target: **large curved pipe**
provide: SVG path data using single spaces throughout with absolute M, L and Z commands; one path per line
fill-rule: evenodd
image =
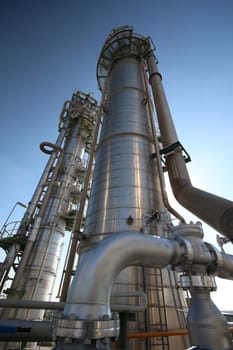
M 233 240 L 233 202 L 194 187 L 191 183 L 182 151 L 178 146 L 166 155 L 166 163 L 170 181 L 174 195 L 178 202 L 184 207 L 225 236 Z M 172 119 L 168 104 L 163 87 L 161 74 L 159 73 L 154 55 L 152 53 L 147 59 L 148 68 L 150 76 L 150 82 L 152 89 L 163 145 L 164 147 L 173 146 L 178 142 L 178 138 L 176 132 Z
M 69 291 L 64 311 L 64 318 L 69 318 L 75 316 L 80 319 L 99 319 L 105 315 L 111 317 L 110 304 L 111 288 L 114 281 L 118 275 L 125 267 L 134 265 L 143 266 L 151 266 L 159 268 L 165 267 L 169 264 L 176 264 L 184 253 L 178 241 L 155 237 L 145 234 L 130 232 L 122 232 L 108 237 L 83 255 Z

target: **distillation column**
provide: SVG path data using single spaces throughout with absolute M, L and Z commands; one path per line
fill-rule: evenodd
M 225 350 L 233 349 L 223 316 L 210 300 L 210 291 L 215 290 L 214 275 L 224 278 L 233 279 L 233 256 L 218 252 L 213 246 L 203 241 L 203 233 L 200 224 L 186 224 L 184 220 L 169 204 L 164 187 L 161 159 L 163 153 L 174 191 L 187 206 L 196 209 L 203 197 L 213 210 L 208 218 L 216 229 L 224 227 L 224 234 L 232 236 L 227 224 L 233 203 L 192 187 L 185 165 L 185 151 L 177 139 L 153 53 L 154 46 L 150 39 L 134 33 L 132 27 L 124 26 L 112 31 L 106 41 L 100 55 L 97 68 L 98 83 L 103 95 L 100 114 L 96 101 L 89 95 L 78 92 L 73 95 L 72 100 L 66 102 L 62 111 L 59 128 L 60 134 L 55 145 L 44 141 L 40 148 L 51 156 L 17 234 L 27 242 L 21 260 L 11 287 L 8 291 L 9 299 L 1 305 L 7 307 L 2 313 L 1 339 L 12 341 L 0 345 L 1 349 L 34 347 L 35 343 L 24 343 L 28 341 L 56 340 L 56 350 L 110 350 L 120 331 L 117 348 L 121 350 L 128 348 L 135 350 L 166 350 L 185 349 L 189 345 L 185 336 L 168 338 L 169 330 L 184 335 L 184 328 L 188 326 L 191 344 L 210 349 Z M 68 220 L 70 228 L 74 210 L 76 214 L 74 219 L 73 232 L 62 287 L 61 300 L 65 303 L 49 303 L 49 306 L 64 311 L 51 322 L 32 321 L 43 317 L 43 310 L 23 310 L 23 306 L 46 308 L 52 292 L 60 256 L 61 244 Z M 190 291 L 192 298 L 186 323 L 185 317 L 186 305 L 183 292 L 177 289 L 177 277 L 170 267 L 181 274 L 179 281 L 181 288 Z M 156 135 L 149 89 L 149 80 L 152 87 L 161 135 L 161 139 Z M 78 240 L 80 240 L 78 250 L 79 260 L 77 269 L 69 287 Z M 146 332 L 146 340 L 129 340 L 126 345 L 127 332 L 133 332 L 140 338 Z M 11 253 L 0 267 L 7 270 L 15 258 Z M 95 155 L 95 166 L 90 197 L 88 187 Z M 178 226 L 173 226 L 169 210 L 180 222 Z M 89 163 L 84 176 L 82 162 L 87 159 Z M 83 211 L 86 212 L 85 227 L 81 227 Z M 28 335 L 22 334 L 22 327 L 28 326 Z M 162 140 L 164 148 L 160 149 L 158 138 Z M 89 198 L 88 209 L 84 210 L 87 197 Z M 24 344 L 12 344 L 14 338 Z M 177 179 L 182 186 L 176 187 Z M 159 332 L 160 338 L 152 337 Z M 20 253 L 23 248 L 20 244 L 18 248 Z M 43 334 L 38 334 L 38 326 Z
M 96 117 L 99 108 L 96 100 L 89 95 L 79 92 L 74 93 L 71 101 L 66 102 L 62 111 L 59 126 L 62 137 L 58 138 L 59 143 L 53 144 L 47 142 L 41 143 L 41 149 L 46 153 L 50 154 L 53 160 L 53 164 L 49 161 L 49 168 L 43 176 L 43 180 L 37 190 L 33 197 L 37 199 L 36 204 L 37 211 L 31 223 L 31 232 L 29 232 L 22 259 L 18 268 L 11 287 L 8 291 L 8 298 L 14 299 L 27 300 L 50 301 L 52 296 L 63 244 L 63 239 L 68 215 L 77 199 L 83 179 L 78 177 L 81 169 L 83 172 L 84 155 L 89 152 L 95 127 Z M 2 318 L 27 320 L 28 319 L 43 319 L 44 310 L 12 309 L 6 308 L 2 314 Z M 55 168 L 54 161 L 56 159 Z
M 126 27 L 112 32 L 108 38 L 101 52 L 97 69 L 98 82 L 103 94 L 103 107 L 104 112 L 100 137 L 96 153 L 94 174 L 83 234 L 83 239 L 80 244 L 78 252 L 82 263 L 82 256 L 96 244 L 110 235 L 116 235 L 122 232 L 138 232 L 139 235 L 145 233 L 163 236 L 171 222 L 162 199 L 161 187 L 156 162 L 151 156 L 154 152 L 154 139 L 152 121 L 150 110 L 150 102 L 143 58 L 151 49 L 150 44 L 142 37 L 132 32 L 132 28 Z M 172 329 L 186 328 L 185 318 L 181 311 L 186 307 L 182 296 L 177 290 L 175 276 L 169 269 L 160 269 L 137 267 L 129 267 L 121 272 L 114 284 L 112 291 L 112 299 L 115 305 L 125 305 L 121 313 L 120 317 L 125 320 L 133 313 L 135 318 L 132 322 L 128 322 L 128 330 L 135 331 L 154 331 Z M 184 348 L 189 345 L 183 337 L 176 337 L 172 340 L 165 337 L 137 341 L 129 340 L 128 349 L 151 349 L 155 350 Z M 138 301 L 137 292 L 146 292 L 148 299 L 148 306 L 146 311 L 134 312 Z M 76 285 L 71 285 L 71 294 L 75 292 Z

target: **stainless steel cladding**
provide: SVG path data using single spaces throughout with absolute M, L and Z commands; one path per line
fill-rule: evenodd
M 123 231 L 142 231 L 142 217 L 145 212 L 162 209 L 160 188 L 158 182 L 155 162 L 151 158 L 154 149 L 153 144 L 153 138 L 148 111 L 148 105 L 144 102 L 147 97 L 143 77 L 143 68 L 140 61 L 133 57 L 126 57 L 115 63 L 110 75 L 106 101 L 104 107 L 105 111 L 99 144 L 96 154 L 95 167 L 85 226 L 85 234 L 95 236 L 97 240 L 103 238 L 106 234 Z M 150 233 L 156 233 L 153 228 Z
M 0 316 L 13 320 L 3 321 L 3 340 L 10 339 L 6 333 L 8 325 L 16 331 L 11 343 L 1 344 L 1 349 L 17 348 L 13 340 L 56 339 L 56 350 L 82 350 L 95 349 L 110 350 L 119 335 L 118 348 L 136 350 L 171 350 L 188 348 L 189 340 L 185 335 L 188 327 L 192 344 L 207 348 L 232 349 L 231 342 L 223 318 L 210 299 L 210 291 L 215 290 L 214 275 L 232 279 L 233 263 L 232 256 L 220 253 L 208 243 L 203 242 L 203 232 L 200 224 L 186 224 L 185 219 L 170 206 L 165 189 L 164 169 L 168 170 L 172 187 L 180 202 L 195 213 L 200 213 L 202 208 L 209 207 L 202 215 L 219 229 L 219 219 L 225 228 L 232 212 L 232 203 L 201 192 L 192 187 L 185 163 L 187 153 L 178 140 L 157 68 L 152 41 L 133 32 L 133 27 L 123 26 L 112 31 L 105 42 L 98 61 L 97 70 L 98 83 L 102 94 L 102 102 L 100 108 L 89 94 L 75 93 L 72 99 L 64 104 L 59 124 L 60 134 L 56 144 L 42 143 L 42 150 L 51 155 L 21 226 L 18 237 L 24 238 L 25 249 L 18 244 L 15 252 L 11 249 L 2 265 L 3 275 L 12 263 L 16 254 L 23 253 L 11 287 L 8 291 L 9 298 L 23 300 L 6 300 L 6 308 Z M 63 311 L 50 324 L 52 330 L 40 337 L 35 329 L 41 323 L 24 320 L 42 318 L 44 311 L 38 308 L 47 305 L 53 288 L 61 252 L 63 235 L 67 224 L 67 216 L 73 229 L 61 280 L 60 297 L 62 302 L 56 306 Z M 20 326 L 23 318 L 24 324 L 34 327 L 35 335 L 22 337 Z M 150 95 L 152 91 L 159 124 L 158 135 Z M 74 264 L 78 244 L 78 265 L 73 277 Z M 188 306 L 185 299 L 191 295 L 192 299 L 187 319 Z M 181 222 L 173 226 L 171 214 Z M 225 233 L 228 239 L 232 238 L 230 227 Z M 88 161 L 88 166 L 83 169 L 83 160 Z M 199 205 L 202 198 L 206 205 Z M 23 309 L 29 307 L 36 309 Z
M 85 238 L 79 245 L 80 263 L 82 263 L 82 254 L 93 245 L 109 235 L 132 231 L 140 234 L 147 233 L 154 235 L 159 234 L 163 236 L 166 226 L 170 221 L 169 216 L 163 216 L 166 211 L 162 196 L 162 191 L 156 161 L 150 156 L 155 152 L 154 138 L 158 136 L 153 133 L 154 128 L 147 82 L 146 68 L 141 55 L 151 50 L 148 40 L 123 28 L 123 35 L 121 30 L 112 32 L 106 42 L 101 53 L 97 69 L 99 85 L 103 92 L 103 113 L 101 131 L 95 159 L 95 165 L 91 190 L 83 234 Z M 128 324 L 128 329 L 132 331 L 153 331 L 157 329 L 166 330 L 174 327 L 178 328 L 186 328 L 184 313 L 177 312 L 177 307 L 182 310 L 186 305 L 183 297 L 176 287 L 176 275 L 168 269 L 164 270 L 132 266 L 125 269 L 121 272 L 115 281 L 112 290 L 112 303 L 125 306 L 126 310 L 130 310 L 130 306 L 138 303 L 137 293 L 143 290 L 148 296 L 148 309 L 144 312 L 136 312 L 135 321 Z M 177 337 L 173 340 L 163 339 L 162 343 L 152 340 L 141 342 L 130 340 L 130 349 L 165 349 L 169 342 L 175 348 L 188 346 L 186 339 Z M 71 285 L 71 293 L 75 293 L 75 285 Z

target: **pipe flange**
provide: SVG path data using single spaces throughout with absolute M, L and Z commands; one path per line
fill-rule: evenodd
M 206 288 L 210 290 L 211 291 L 216 291 L 217 289 L 217 287 L 215 279 L 213 276 L 203 275 L 190 275 L 192 276 L 186 275 L 181 275 L 180 278 L 180 287 L 185 290 L 187 290 L 193 288 Z
M 212 262 L 209 267 L 208 270 L 208 272 L 212 274 L 216 274 L 222 268 L 223 264 L 223 258 L 222 254 L 218 251 L 216 247 L 215 247 L 211 244 L 207 242 L 205 242 L 205 244 L 207 247 L 212 257 Z
M 182 255 L 182 260 L 178 266 L 176 266 L 177 271 L 182 271 L 182 272 L 186 271 L 190 271 L 194 258 L 194 253 L 192 245 L 190 241 L 180 236 L 176 236 L 175 239 L 176 240 L 177 240 L 184 249 L 185 250 L 183 256 Z
M 56 328 L 56 336 L 58 337 L 76 339 L 92 339 L 109 338 L 113 338 L 119 335 L 120 328 L 119 319 L 105 320 L 93 320 L 89 321 L 85 320 L 71 320 L 61 319 L 57 321 Z

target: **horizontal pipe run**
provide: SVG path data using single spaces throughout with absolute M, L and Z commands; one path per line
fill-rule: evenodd
M 15 341 L 13 340 L 22 341 L 49 341 L 54 340 L 53 337 L 54 332 L 53 330 L 54 326 L 51 322 L 47 321 L 33 321 L 11 320 L 0 320 L 0 341 Z
M 14 340 L 21 341 L 51 341 L 55 340 L 53 334 L 54 326 L 51 322 L 43 321 L 30 321 L 8 320 L 0 320 L 0 342 L 5 341 L 10 341 Z M 165 336 L 176 336 L 185 335 L 189 334 L 188 330 L 184 329 L 184 330 L 163 331 L 155 332 L 129 333 L 128 332 L 127 338 L 131 339 L 144 338 L 158 337 Z M 233 332 L 233 327 L 228 327 L 229 332 Z
M 63 310 L 64 308 L 65 303 L 63 302 L 52 302 L 28 300 L 23 300 L 5 299 L 0 299 L 0 307 L 9 308 L 21 308 L 36 309 Z
M 166 331 L 151 332 L 133 333 L 128 333 L 127 338 L 130 339 L 147 338 L 155 337 L 168 336 L 175 336 L 184 335 L 188 335 L 189 331 L 186 329 L 182 330 Z
M 167 337 L 173 336 L 188 335 L 189 333 L 190 332 L 186 329 L 182 330 L 164 331 L 155 332 L 151 332 L 133 333 L 128 333 L 127 338 L 129 339 L 148 338 L 165 336 L 169 336 Z M 228 327 L 228 330 L 233 333 L 233 327 Z
M 92 319 L 98 319 L 105 315 L 111 316 L 110 298 L 112 285 L 119 273 L 128 266 L 151 266 L 159 268 L 163 268 L 170 264 L 177 266 L 178 265 L 184 263 L 184 255 L 185 249 L 179 241 L 151 236 L 151 235 L 134 232 L 123 232 L 110 236 L 102 241 L 92 249 L 83 254 L 78 268 L 74 277 L 73 282 L 69 291 L 64 311 L 64 317 L 69 319 L 69 315 L 75 315 L 80 319 L 85 319 L 91 315 Z M 223 278 L 233 276 L 233 258 L 229 255 L 217 252 L 215 253 L 215 257 L 206 252 L 205 255 L 205 266 L 217 265 L 215 272 L 219 277 Z M 187 258 L 192 260 L 195 264 L 199 263 L 202 258 L 197 250 L 194 257 L 192 250 Z M 84 280 L 86 281 L 85 285 L 79 282 Z M 108 268 L 106 272 L 106 265 Z
M 148 302 L 147 295 L 145 292 L 140 291 L 137 291 L 133 292 L 122 292 L 119 294 L 110 296 L 119 298 L 132 297 L 140 297 L 141 299 L 141 304 L 137 303 L 137 305 L 131 304 L 109 304 L 111 305 L 111 309 L 112 311 L 123 312 L 134 312 L 145 311 L 145 310 L 147 307 Z
M 7 308 L 12 308 L 35 309 L 39 309 L 52 310 L 63 311 L 65 304 L 65 302 L 56 302 L 36 301 L 24 300 L 4 299 L 0 299 L 0 307 Z M 143 292 L 138 291 L 134 292 L 121 293 L 121 295 L 117 295 L 117 297 L 139 297 L 142 299 L 142 303 L 138 305 L 130 304 L 115 304 L 111 303 L 111 310 L 117 312 L 125 312 L 129 311 L 133 312 L 144 311 L 147 306 L 147 295 Z

